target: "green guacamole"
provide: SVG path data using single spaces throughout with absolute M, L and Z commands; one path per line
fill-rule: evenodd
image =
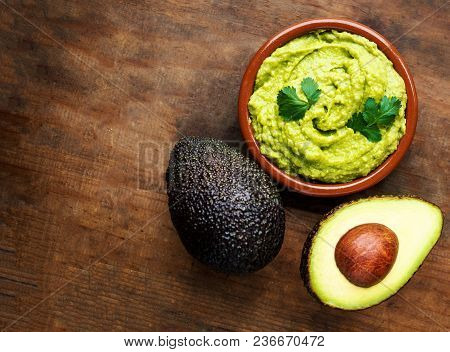
M 259 144 L 262 153 L 271 159 L 282 169 L 292 175 L 301 175 L 305 178 L 329 183 L 346 182 L 366 175 L 380 164 L 397 148 L 399 141 L 406 131 L 405 110 L 407 98 L 404 81 L 394 69 L 392 64 L 373 42 L 360 36 L 344 32 L 322 30 L 313 32 L 293 40 L 278 49 L 269 57 L 265 59 L 258 72 L 254 92 L 248 104 L 255 137 Z M 378 103 L 383 96 L 400 98 L 402 106 L 391 127 L 381 129 L 382 139 L 378 142 L 371 142 L 361 134 L 345 126 L 354 113 L 362 111 L 365 101 L 372 96 Z M 319 100 L 306 113 L 304 119 L 289 122 L 282 119 L 278 114 L 277 94 L 283 87 L 291 86 L 295 87 L 300 98 L 306 99 L 299 88 L 304 77 L 311 77 L 317 82 L 321 91 Z

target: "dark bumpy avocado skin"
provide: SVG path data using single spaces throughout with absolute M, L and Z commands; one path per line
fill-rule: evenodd
M 338 206 L 329 212 L 318 222 L 316 224 L 310 232 L 307 237 L 305 241 L 304 246 L 302 251 L 300 269 L 300 274 L 306 288 L 310 295 L 321 303 L 322 303 L 310 286 L 309 273 L 309 259 L 310 249 L 312 245 L 312 242 L 314 238 L 322 223 L 322 221 L 326 219 L 336 211 L 342 207 Z M 350 204 L 349 202 L 345 204 Z
M 380 196 L 374 196 L 360 199 L 343 203 L 339 205 L 332 209 L 321 218 L 316 224 L 310 232 L 307 237 L 305 241 L 301 256 L 300 271 L 300 275 L 309 294 L 319 302 L 324 305 L 336 309 L 345 310 L 345 309 L 333 307 L 328 305 L 321 301 L 312 289 L 310 285 L 309 270 L 309 259 L 310 251 L 313 241 L 323 222 L 331 216 L 337 211 L 342 208 L 359 202 L 368 200 L 372 199 L 387 198 L 395 198 L 399 199 L 410 198 L 414 199 L 423 200 L 422 198 L 415 196 L 406 196 L 382 195 Z M 414 275 L 414 272 L 409 279 L 402 287 L 406 286 L 406 285 L 411 279 Z M 391 296 L 382 301 L 376 304 L 377 305 L 392 297 Z M 362 310 L 372 308 L 373 306 L 361 309 Z M 423 263 L 417 268 L 416 272 L 419 270 Z M 426 202 L 434 205 L 439 208 L 438 206 L 428 201 Z
M 184 137 L 174 146 L 166 175 L 168 189 L 169 207 L 172 221 L 179 234 L 181 240 L 189 253 L 198 260 L 218 271 L 229 273 L 244 273 L 259 270 L 269 263 L 278 253 L 283 242 L 285 226 L 285 214 L 281 202 L 280 194 L 271 180 L 254 162 L 220 141 L 208 138 Z

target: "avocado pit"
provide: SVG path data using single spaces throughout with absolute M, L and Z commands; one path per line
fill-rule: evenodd
M 391 269 L 396 259 L 398 251 L 398 240 L 396 234 L 389 228 L 381 224 L 375 223 L 370 223 L 357 226 L 349 230 L 338 242 L 335 249 L 335 260 L 338 267 L 342 274 L 352 283 L 357 286 L 366 288 L 375 285 L 385 278 Z

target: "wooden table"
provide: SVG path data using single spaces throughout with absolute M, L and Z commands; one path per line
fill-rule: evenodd
M 0 327 L 7 330 L 321 330 L 449 330 L 450 285 L 449 272 L 450 244 L 447 224 L 439 242 L 412 280 L 394 297 L 376 307 L 356 312 L 345 312 L 323 307 L 308 295 L 298 273 L 300 254 L 307 233 L 324 212 L 348 199 L 380 194 L 416 194 L 439 205 L 447 215 L 449 207 L 449 53 L 449 7 L 444 0 L 428 1 L 324 1 L 105 1 L 32 1 L 0 1 Z M 379 185 L 356 196 L 337 199 L 315 199 L 285 192 L 283 196 L 288 213 L 285 242 L 279 256 L 266 268 L 252 275 L 228 276 L 212 272 L 193 260 L 183 249 L 169 217 L 163 178 L 171 145 L 182 135 L 199 135 L 239 141 L 241 137 L 236 118 L 239 82 L 250 57 L 270 35 L 291 24 L 310 17 L 343 16 L 369 25 L 395 43 L 414 75 L 420 101 L 420 114 L 417 133 L 410 151 L 395 172 Z

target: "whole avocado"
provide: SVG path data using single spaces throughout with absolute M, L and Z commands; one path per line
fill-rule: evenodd
M 229 273 L 244 273 L 256 271 L 267 265 L 278 253 L 283 242 L 285 226 L 285 215 L 278 190 L 267 174 L 260 169 L 256 163 L 221 141 L 210 138 L 184 137 L 177 143 L 172 151 L 166 175 L 170 214 L 174 225 L 184 246 L 190 254 L 201 262 L 218 271 Z

